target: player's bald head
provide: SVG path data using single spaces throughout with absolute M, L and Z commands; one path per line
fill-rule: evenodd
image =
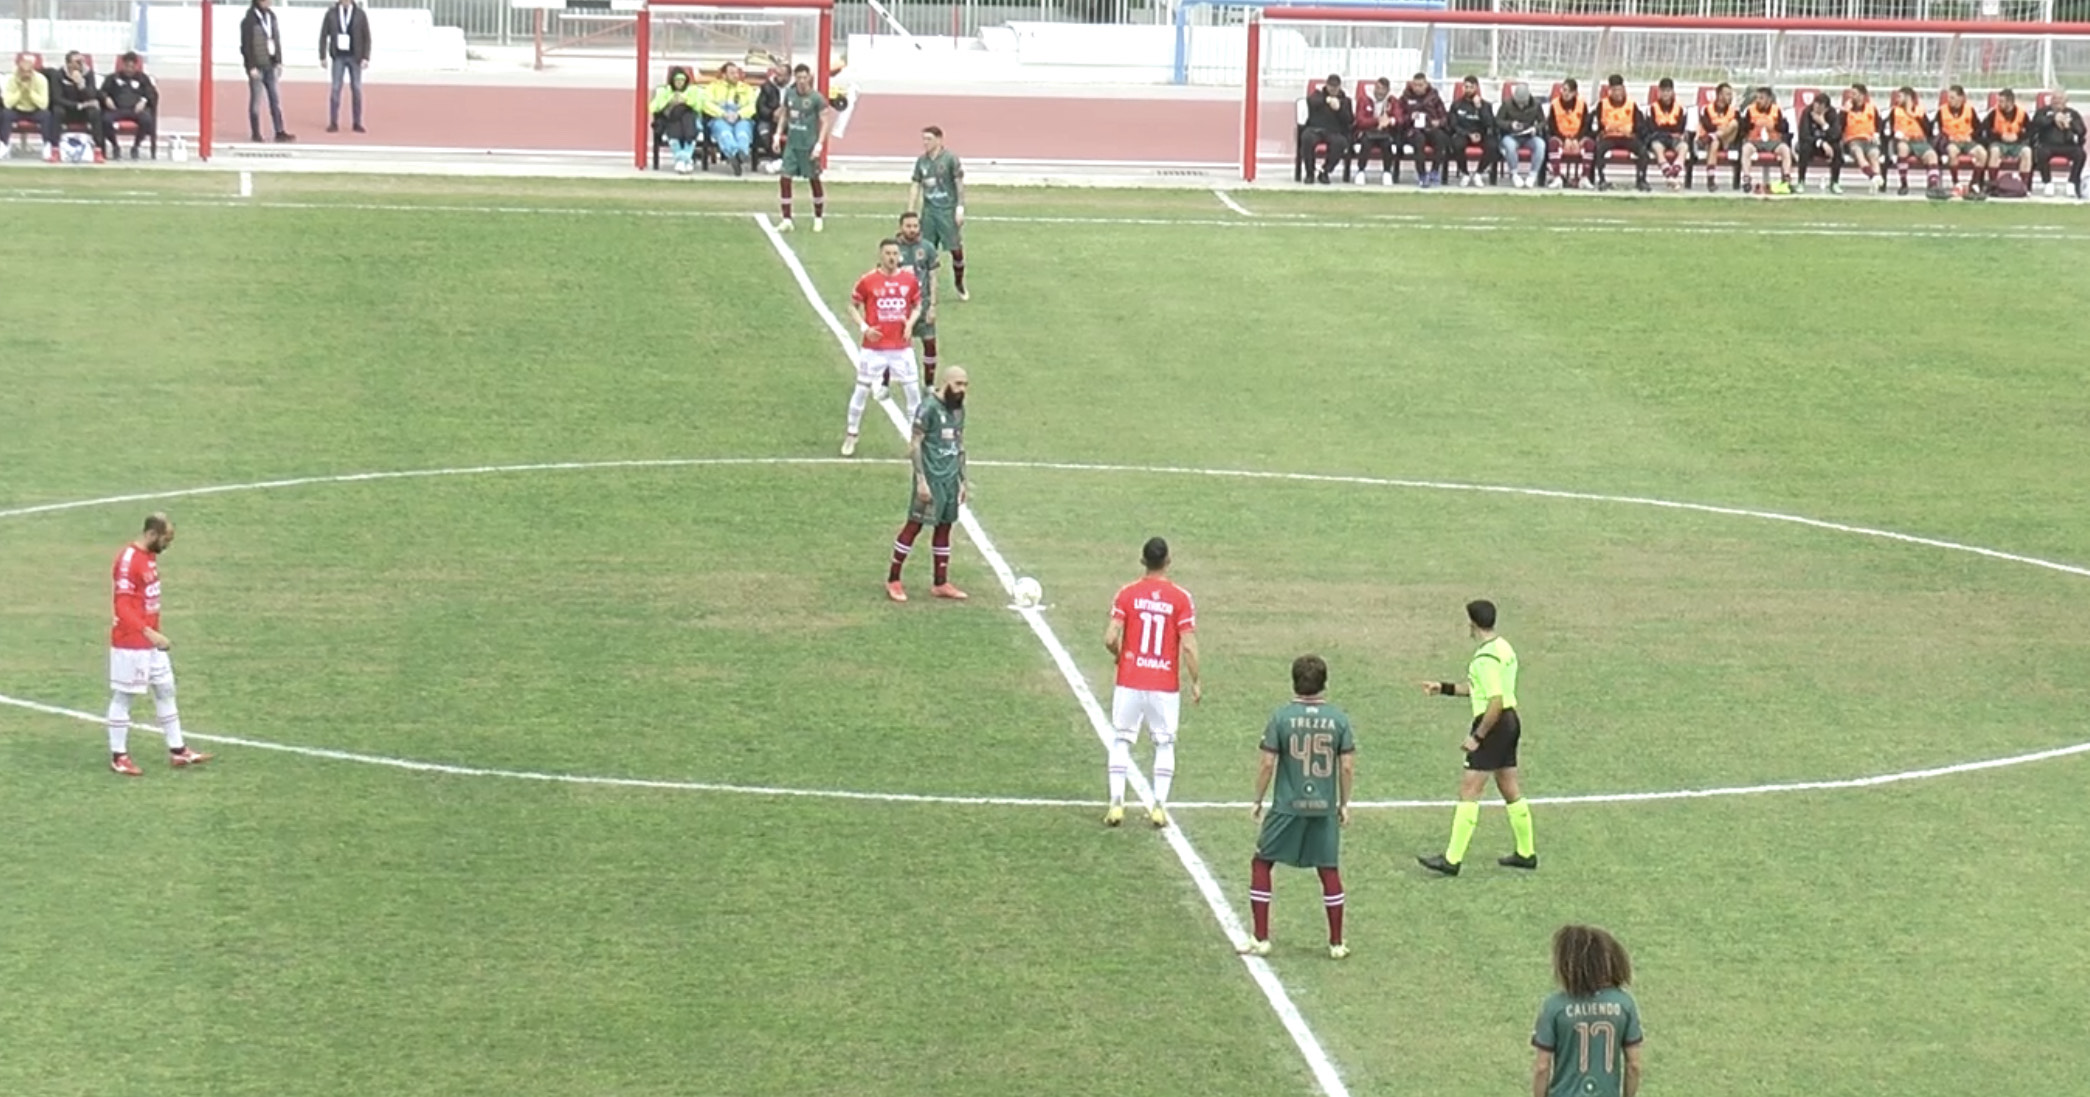
M 963 391 L 968 386 L 969 376 L 966 370 L 959 366 L 949 366 L 944 368 L 940 391 L 948 392 L 953 390 L 954 385 L 958 391 Z

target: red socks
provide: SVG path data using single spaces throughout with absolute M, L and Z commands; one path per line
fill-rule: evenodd
M 1343 926 L 1345 895 L 1338 867 L 1322 867 L 1318 870 L 1324 893 L 1324 903 L 1329 930 L 1329 945 L 1334 946 L 1343 944 Z
M 1249 894 L 1253 925 L 1254 940 L 1265 941 L 1269 940 L 1269 911 L 1272 895 L 1272 872 L 1273 862 L 1258 858 L 1251 861 L 1251 882 Z
M 933 392 L 936 370 L 938 361 L 937 340 L 933 337 L 926 337 L 922 340 L 924 372 L 925 378 L 923 386 Z
M 793 179 L 788 176 L 780 176 L 779 181 L 779 188 L 781 212 L 783 220 L 791 220 L 793 215 Z
M 898 582 L 901 578 L 902 569 L 911 551 L 912 546 L 922 527 L 918 522 L 909 521 L 902 527 L 895 541 L 889 572 L 889 582 Z
M 955 288 L 961 293 L 965 292 L 965 268 L 964 250 L 961 246 L 950 250 Z
M 950 543 L 951 525 L 941 524 L 935 527 L 932 536 L 932 550 L 935 586 L 944 586 L 948 580 L 948 570 L 951 552 Z M 908 523 L 911 529 L 918 531 L 920 527 L 914 523 Z M 907 539 L 912 540 L 911 534 Z
M 822 182 L 818 177 L 809 181 L 814 204 L 815 219 L 824 218 L 824 187 Z M 789 184 L 786 180 L 787 195 Z

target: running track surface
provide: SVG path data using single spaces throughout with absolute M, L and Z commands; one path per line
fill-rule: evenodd
M 969 159 L 1114 160 L 1237 163 L 1241 106 L 1232 101 L 892 94 L 867 94 L 834 152 L 847 156 L 911 157 L 920 153 L 920 127 L 934 123 L 945 128 L 953 148 Z M 633 107 L 630 89 L 389 84 L 374 80 L 365 85 L 367 136 L 348 133 L 348 104 L 344 102 L 341 134 L 325 134 L 328 91 L 326 84 L 285 80 L 281 86 L 286 124 L 302 144 L 559 151 L 619 152 L 630 149 Z M 214 140 L 243 143 L 248 139 L 244 82 L 216 82 Z M 1294 106 L 1281 101 L 1262 108 L 1263 149 L 1283 156 Z M 197 117 L 195 79 L 161 79 L 164 113 L 171 119 Z

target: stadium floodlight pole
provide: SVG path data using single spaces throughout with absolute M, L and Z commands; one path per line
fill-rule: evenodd
M 199 161 L 208 161 L 212 154 L 212 134 L 214 126 L 214 79 L 213 70 L 214 56 L 213 45 L 214 27 L 213 10 L 215 6 L 213 0 L 204 0 L 200 5 L 200 32 L 199 125 L 197 152 Z
M 1246 46 L 1243 133 L 1241 152 L 1241 169 L 1244 182 L 1253 183 L 1256 177 L 1259 130 L 1261 46 L 1262 34 L 1260 9 L 1250 9 L 1246 20 L 1247 40 Z

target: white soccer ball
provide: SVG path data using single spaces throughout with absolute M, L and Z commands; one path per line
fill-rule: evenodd
M 1021 608 L 1032 608 L 1038 606 L 1042 600 L 1042 587 L 1038 581 L 1029 577 L 1021 577 L 1015 583 L 1013 589 L 1015 604 Z

